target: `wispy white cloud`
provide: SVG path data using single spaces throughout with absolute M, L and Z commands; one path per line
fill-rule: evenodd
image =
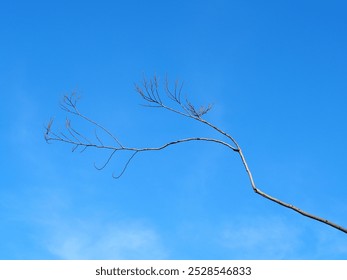
M 233 255 L 237 258 L 244 259 L 282 259 L 295 258 L 295 254 L 300 246 L 300 230 L 278 218 L 261 218 L 255 219 L 253 216 L 252 219 L 244 219 L 243 221 L 227 225 L 221 232 L 221 244 L 226 248 L 231 250 Z
M 336 231 L 330 232 L 332 231 L 321 231 L 318 233 L 317 242 L 317 247 L 316 252 L 317 258 L 325 258 L 326 255 L 333 256 L 329 258 L 338 259 L 340 258 L 347 259 L 347 241 L 345 236 L 343 233 Z
M 160 237 L 157 232 L 148 226 L 142 225 L 132 221 L 118 224 L 102 224 L 96 221 L 89 220 L 87 221 L 78 221 L 60 222 L 54 223 L 48 231 L 44 242 L 48 250 L 55 256 L 62 259 L 162 259 L 168 257 L 160 241 Z
M 6 209 L 7 216 L 19 224 L 28 224 L 34 233 L 24 233 L 35 237 L 30 240 L 35 244 L 35 248 L 43 248 L 40 252 L 40 258 L 46 258 L 50 256 L 59 259 L 160 259 L 167 258 L 166 250 L 162 247 L 160 234 L 148 224 L 140 222 L 135 218 L 127 218 L 115 221 L 107 215 L 100 217 L 88 217 L 88 209 L 84 212 L 74 206 L 79 182 L 69 182 L 51 159 L 41 151 L 42 147 L 37 145 L 38 140 L 40 145 L 45 145 L 40 127 L 35 130 L 30 129 L 32 123 L 40 123 L 34 112 L 34 102 L 23 97 L 23 110 L 14 122 L 12 129 L 12 136 L 19 148 L 15 151 L 20 155 L 21 165 L 30 166 L 32 170 L 30 174 L 30 183 L 25 181 L 25 186 L 18 185 L 16 193 L 9 188 L 2 192 L 6 199 L 2 200 L 0 207 Z M 38 255 L 29 253 L 29 257 Z M 28 124 L 28 114 L 31 118 Z

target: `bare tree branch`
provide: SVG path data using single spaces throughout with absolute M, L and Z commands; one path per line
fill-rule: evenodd
M 65 95 L 61 104 L 61 108 L 67 112 L 75 115 L 84 119 L 89 122 L 93 125 L 100 128 L 102 130 L 107 134 L 112 137 L 117 144 L 121 147 L 123 147 L 122 146 L 118 139 L 108 130 L 96 122 L 84 115 L 80 113 L 78 109 L 77 108 L 77 102 L 79 98 L 77 97 L 75 92 L 74 92 L 69 96 Z
M 115 176 L 113 172 L 112 176 L 117 179 L 121 177 L 136 154 L 143 152 L 154 151 L 159 151 L 173 145 L 195 141 L 213 142 L 224 146 L 239 154 L 240 158 L 250 182 L 253 191 L 261 196 L 282 206 L 290 209 L 309 218 L 323 223 L 347 234 L 347 229 L 326 219 L 317 216 L 304 211 L 293 205 L 271 196 L 257 188 L 252 174 L 245 157 L 239 145 L 233 137 L 213 124 L 202 118 L 205 115 L 212 109 L 212 105 L 196 107 L 186 98 L 183 102 L 181 96 L 183 84 L 176 81 L 173 88 L 170 88 L 168 79 L 165 80 L 164 87 L 164 91 L 168 99 L 172 101 L 175 107 L 166 105 L 163 100 L 158 79 L 155 75 L 153 79 L 148 80 L 144 77 L 142 85 L 135 84 L 135 89 L 142 99 L 148 103 L 143 106 L 158 108 L 162 108 L 188 118 L 193 119 L 210 127 L 228 139 L 225 141 L 213 138 L 201 137 L 193 137 L 171 141 L 157 147 L 147 147 L 141 148 L 124 146 L 119 141 L 111 132 L 98 123 L 89 118 L 80 112 L 77 107 L 77 101 L 78 99 L 74 93 L 69 96 L 64 96 L 61 108 L 67 112 L 87 121 L 96 128 L 94 133 L 96 141 L 92 141 L 72 127 L 70 119 L 66 118 L 66 128 L 72 138 L 68 137 L 62 132 L 56 133 L 52 131 L 53 119 L 48 122 L 44 136 L 47 142 L 55 141 L 65 143 L 73 146 L 73 151 L 80 147 L 83 151 L 88 148 L 93 148 L 110 151 L 110 155 L 101 167 L 94 165 L 96 169 L 101 170 L 107 166 L 117 151 L 129 151 L 133 153 L 128 159 L 119 175 Z M 97 128 L 110 136 L 116 142 L 116 146 L 103 144 L 97 133 Z

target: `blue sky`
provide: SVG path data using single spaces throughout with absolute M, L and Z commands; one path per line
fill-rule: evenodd
M 112 179 L 112 172 L 121 170 L 125 155 L 116 158 L 102 171 L 97 171 L 92 163 L 101 164 L 108 155 L 100 151 L 71 152 L 71 147 L 57 143 L 46 145 L 43 136 L 45 124 L 54 116 L 54 130 L 63 129 L 66 114 L 58 108 L 63 95 L 76 90 L 81 97 L 79 107 L 81 111 L 109 129 L 127 146 L 158 146 L 170 141 L 186 137 L 222 137 L 201 124 L 166 111 L 138 106 L 143 102 L 134 90 L 134 83 L 141 81 L 143 75 L 184 81 L 184 94 L 196 105 L 214 103 L 213 109 L 205 118 L 235 137 L 244 151 L 258 187 L 267 193 L 315 214 L 347 227 L 346 149 L 347 25 L 345 1 L 132 1 L 9 1 L 0 3 L 0 92 L 3 105 L 0 112 L 1 131 L 0 259 L 347 259 L 347 235 L 281 207 L 253 193 L 238 156 L 221 146 L 211 143 L 184 143 L 159 152 L 139 154 L 119 180 Z M 73 126 L 93 137 L 94 128 L 79 119 L 72 119 Z

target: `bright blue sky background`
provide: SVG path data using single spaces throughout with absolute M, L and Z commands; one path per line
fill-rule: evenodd
M 120 169 L 125 158 L 114 159 L 104 171 L 94 170 L 93 162 L 102 163 L 107 154 L 90 150 L 83 153 L 71 153 L 71 147 L 56 143 L 47 146 L 43 138 L 44 126 L 51 116 L 55 117 L 54 129 L 64 128 L 65 114 L 58 107 L 63 95 L 77 89 L 81 97 L 80 110 L 108 128 L 127 146 L 157 146 L 177 138 L 219 136 L 206 127 L 166 111 L 137 106 L 143 101 L 135 93 L 133 83 L 141 81 L 143 74 L 183 80 L 185 84 L 184 93 L 197 105 L 213 103 L 215 107 L 205 118 L 235 136 L 243 149 L 258 186 L 264 191 L 308 211 L 347 226 L 346 156 L 347 22 L 345 1 L 200 1 L 5 1 L 0 3 L 0 90 L 2 102 L 0 117 L 1 124 L 0 259 L 347 259 L 347 235 L 325 225 L 308 219 L 253 194 L 238 156 L 221 146 L 209 143 L 191 143 L 179 145 L 160 152 L 141 154 L 135 159 L 121 179 L 113 180 L 111 173 Z M 86 134 L 94 132 L 92 127 L 73 119 L 73 124 Z

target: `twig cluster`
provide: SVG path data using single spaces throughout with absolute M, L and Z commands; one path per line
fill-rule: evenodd
M 149 151 L 158 151 L 177 144 L 194 141 L 201 141 L 212 142 L 223 145 L 235 152 L 239 154 L 242 163 L 249 179 L 253 191 L 263 197 L 309 218 L 323 223 L 341 231 L 347 234 L 347 229 L 339 225 L 317 216 L 304 211 L 295 206 L 278 199 L 267 194 L 256 187 L 252 174 L 245 157 L 239 145 L 233 137 L 227 133 L 203 118 L 212 108 L 212 105 L 196 107 L 186 98 L 182 100 L 182 92 L 183 84 L 176 81 L 173 88 L 170 88 L 167 78 L 164 85 L 165 93 L 168 99 L 172 101 L 175 107 L 166 105 L 161 92 L 158 78 L 155 75 L 151 80 L 144 79 L 141 85 L 135 84 L 135 90 L 147 103 L 143 106 L 165 109 L 185 117 L 193 119 L 208 126 L 228 139 L 225 142 L 219 139 L 203 137 L 193 137 L 172 141 L 164 144 L 158 147 L 149 147 L 141 148 L 125 146 L 108 130 L 98 123 L 84 115 L 78 110 L 77 105 L 78 98 L 75 93 L 64 97 L 61 108 L 68 113 L 76 116 L 90 123 L 95 128 L 94 132 L 95 140 L 91 140 L 72 127 L 70 119 L 66 118 L 65 125 L 67 133 L 52 131 L 53 118 L 50 120 L 46 127 L 45 138 L 47 142 L 54 141 L 58 141 L 72 145 L 72 152 L 80 148 L 82 152 L 89 148 L 95 148 L 109 151 L 109 155 L 103 164 L 99 167 L 94 164 L 96 169 L 101 170 L 106 167 L 117 152 L 131 152 L 129 157 L 122 170 L 118 175 L 112 174 L 113 178 L 118 178 L 123 175 L 132 159 L 139 153 Z M 114 145 L 105 145 L 97 133 L 97 129 L 110 136 L 114 140 Z
M 176 80 L 175 84 L 173 89 L 170 89 L 169 83 L 166 78 L 164 89 L 166 96 L 170 99 L 175 103 L 179 105 L 181 111 L 176 110 L 167 106 L 162 102 L 159 86 L 158 78 L 155 75 L 154 78 L 149 80 L 144 79 L 141 86 L 135 83 L 135 89 L 148 104 L 143 105 L 149 107 L 161 107 L 180 114 L 185 116 L 200 119 L 204 115 L 209 112 L 212 108 L 212 103 L 207 106 L 200 106 L 198 110 L 186 97 L 184 103 L 182 100 L 181 95 L 184 82 L 180 83 Z

